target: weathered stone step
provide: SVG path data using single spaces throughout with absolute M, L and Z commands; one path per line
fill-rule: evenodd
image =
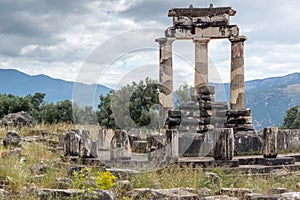
M 280 158 L 238 158 L 240 165 L 265 165 L 269 166 L 282 165 L 286 165 L 295 164 L 295 158 L 291 157 L 284 157 Z

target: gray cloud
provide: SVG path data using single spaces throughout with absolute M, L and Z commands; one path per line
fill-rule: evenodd
M 29 0 L 1 0 L 0 5 L 0 68 L 15 68 L 31 74 L 44 73 L 53 77 L 71 80 L 76 80 L 77 74 L 88 57 L 100 44 L 106 44 L 106 48 L 102 50 L 106 54 L 98 56 L 96 60 L 102 59 L 107 60 L 115 53 L 121 54 L 132 46 L 141 46 L 151 44 L 151 46 L 158 47 L 151 36 L 148 42 L 140 40 L 134 40 L 134 35 L 117 42 L 112 39 L 127 31 L 148 27 L 160 27 L 164 29 L 172 25 L 172 19 L 168 18 L 168 10 L 174 7 L 188 7 L 190 3 L 197 7 L 208 7 L 211 1 L 205 0 L 200 1 L 190 0 L 186 1 L 178 0 L 93 0 L 86 1 L 78 0 L 67 1 L 55 0 L 48 1 Z M 241 1 L 223 0 L 215 0 L 214 6 L 232 6 L 237 12 L 236 16 L 232 17 L 232 24 L 237 24 L 240 28 L 241 33 L 248 37 L 245 46 L 247 79 L 262 78 L 277 75 L 284 75 L 292 72 L 299 71 L 300 31 L 298 24 L 300 17 L 298 10 L 300 6 L 300 0 L 275 0 L 271 2 L 267 0 L 245 0 Z M 224 77 L 224 80 L 228 80 L 230 64 L 230 42 L 225 41 L 210 41 L 209 46 L 210 60 Z M 192 63 L 194 59 L 194 44 L 190 41 L 178 42 L 174 42 L 174 51 Z M 184 75 L 189 74 L 180 68 L 176 73 Z M 115 71 L 120 76 L 123 71 Z M 175 63 L 178 69 L 181 63 Z

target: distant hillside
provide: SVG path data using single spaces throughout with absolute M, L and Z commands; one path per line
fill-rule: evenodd
M 249 81 L 245 82 L 245 93 L 246 107 L 251 108 L 252 112 L 253 119 L 253 123 L 257 130 L 260 130 L 265 127 L 274 125 L 281 126 L 285 115 L 285 111 L 292 107 L 296 105 L 300 105 L 300 73 L 295 73 L 280 77 L 273 77 L 264 79 L 256 80 Z M 221 91 L 221 95 L 216 94 L 216 100 L 219 101 L 225 101 L 229 102 L 230 92 L 230 87 L 229 83 L 222 84 L 218 84 L 210 83 L 216 86 L 216 91 Z M 224 97 L 226 93 L 226 98 Z
M 275 125 L 281 126 L 285 115 L 285 111 L 292 107 L 296 105 L 300 105 L 300 73 L 294 73 L 286 76 L 270 78 L 260 80 L 256 80 L 250 81 L 245 83 L 246 106 L 252 109 L 253 121 L 255 127 L 259 130 L 263 128 L 263 127 Z
M 16 95 L 21 96 L 25 96 L 29 94 L 33 94 L 37 92 L 45 93 L 46 95 L 45 100 L 49 102 L 55 102 L 68 99 L 71 100 L 73 92 L 74 82 L 71 82 L 58 79 L 55 79 L 45 75 L 41 75 L 31 76 L 16 70 L 8 69 L 0 69 L 0 93 L 4 94 L 4 93 Z M 109 92 L 111 88 L 101 85 L 94 85 L 80 84 L 76 83 L 81 87 L 92 88 L 96 88 L 95 94 L 95 98 L 99 99 L 98 98 L 100 94 L 105 94 Z
M 289 75 L 281 77 L 274 77 L 265 79 L 248 81 L 245 84 L 246 107 L 251 108 L 253 117 L 253 122 L 257 130 L 259 130 L 267 126 L 276 125 L 281 126 L 285 115 L 285 111 L 291 107 L 296 105 L 300 105 L 300 73 L 294 73 Z M 31 76 L 15 70 L 0 69 L 0 93 L 8 93 L 20 96 L 23 96 L 37 92 L 41 92 L 46 93 L 46 101 L 53 102 L 72 98 L 74 83 L 58 79 L 54 79 L 45 75 Z M 102 85 L 95 85 L 91 86 L 77 83 L 77 87 L 82 88 L 82 94 L 77 95 L 78 101 L 83 102 L 92 94 L 95 99 L 95 102 L 98 102 L 98 98 L 100 94 L 107 94 L 111 89 Z M 229 101 L 229 83 L 223 84 L 213 84 L 219 86 L 216 88 L 217 94 L 216 101 Z

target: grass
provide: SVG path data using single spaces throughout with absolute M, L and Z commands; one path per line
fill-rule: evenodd
M 38 124 L 34 126 L 13 127 L 9 127 L 5 128 L 4 126 L 0 126 L 0 138 L 6 137 L 5 136 L 8 130 L 14 130 L 18 132 L 22 137 L 26 136 L 30 136 L 35 134 L 34 131 L 37 130 L 43 130 L 48 133 L 54 133 L 61 134 L 65 133 L 69 130 L 73 129 L 76 127 L 72 124 L 66 123 L 60 123 L 56 124 Z
M 178 188 L 178 187 L 198 189 L 203 188 L 209 188 L 216 194 L 223 188 L 245 188 L 254 189 L 256 193 L 271 193 L 273 188 L 285 188 L 294 191 L 300 191 L 296 186 L 299 181 L 297 177 L 292 173 L 286 176 L 276 177 L 273 173 L 261 175 L 234 173 L 236 174 L 227 173 L 223 168 L 215 168 L 210 171 L 216 174 L 219 179 L 215 179 L 207 175 L 202 168 L 194 168 L 191 166 L 181 167 L 173 163 L 172 165 L 156 171 L 131 175 L 130 180 L 134 188 L 153 188 L 157 189 Z M 54 153 L 45 143 L 34 142 L 23 145 L 22 150 L 20 155 L 3 156 L 10 150 L 4 148 L 0 143 L 0 180 L 6 182 L 3 187 L 13 195 L 15 199 L 38 199 L 32 195 L 32 188 L 36 187 L 41 188 L 55 188 L 55 178 L 68 178 L 68 168 L 64 165 L 57 165 L 56 161 L 60 160 L 60 151 Z M 96 137 L 98 132 L 99 127 L 76 127 L 71 124 L 56 124 L 54 125 L 40 124 L 33 127 L 20 127 L 14 129 L 23 137 L 33 135 L 32 130 L 45 130 L 45 132 L 62 134 L 67 132 L 72 129 L 77 128 L 87 129 L 91 132 L 92 137 Z M 37 176 L 30 170 L 31 166 L 40 162 L 44 162 L 48 167 L 42 174 Z M 4 137 L 8 130 L 0 126 L 0 137 Z M 104 179 L 98 180 L 100 184 Z M 97 178 L 97 171 L 94 173 Z M 70 186 L 76 188 L 74 184 Z M 84 180 L 83 182 L 89 182 Z
M 11 155 L 0 159 L 0 168 L 1 166 L 0 175 L 0 180 L 5 180 L 8 184 L 3 188 L 9 191 L 13 195 L 20 195 L 22 192 L 23 199 L 27 194 L 29 198 L 32 196 L 31 191 L 32 187 L 47 188 L 54 188 L 55 179 L 58 177 L 63 177 L 67 175 L 67 169 L 63 167 L 60 167 L 55 164 L 55 161 L 59 159 L 59 155 L 53 154 L 49 151 L 47 147 L 42 144 L 36 143 L 31 143 L 26 145 L 22 151 L 21 155 Z M 40 176 L 36 176 L 31 170 L 31 166 L 40 162 L 44 162 L 48 166 L 44 172 Z
M 203 188 L 207 188 L 211 189 L 215 193 L 219 193 L 221 188 L 243 188 L 254 189 L 258 193 L 263 193 L 267 194 L 272 192 L 272 189 L 277 188 L 285 188 L 289 190 L 296 191 L 300 191 L 296 186 L 298 182 L 298 178 L 291 173 L 289 175 L 280 177 L 275 177 L 272 173 L 264 175 L 250 174 L 243 174 L 239 173 L 231 174 L 226 173 L 222 168 L 214 168 L 211 172 L 216 174 L 221 179 L 219 180 L 209 177 L 204 173 L 202 168 L 183 167 L 183 169 L 177 165 L 173 165 L 159 171 L 144 173 L 133 176 L 131 180 L 133 184 L 134 188 L 154 188 L 159 189 L 176 188 L 180 187 L 187 188 L 185 187 L 196 189 Z
M 15 154 L 4 156 L 10 151 L 7 149 L 0 145 L 0 180 L 1 180 L 7 183 L 2 187 L 6 190 L 10 192 L 15 199 L 35 199 L 32 194 L 32 188 L 36 187 L 41 188 L 54 188 L 55 179 L 59 177 L 66 177 L 68 168 L 56 165 L 56 161 L 60 159 L 60 155 L 56 153 L 52 153 L 47 145 L 43 143 L 32 142 L 32 143 L 23 144 L 21 148 L 21 154 Z M 60 134 L 72 128 L 72 125 L 68 124 L 62 124 L 52 125 L 40 124 L 33 127 L 20 127 L 14 128 L 20 135 L 21 137 L 28 136 L 32 135 L 32 130 L 44 130 L 49 133 L 55 132 Z M 46 170 L 42 173 L 37 175 L 32 172 L 30 168 L 35 164 L 40 162 L 44 162 L 47 166 Z M 4 127 L 0 127 L 0 137 L 4 137 L 8 130 L 7 131 Z

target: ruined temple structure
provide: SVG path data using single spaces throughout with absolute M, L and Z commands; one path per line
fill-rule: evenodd
M 173 96 L 173 78 L 172 55 L 172 43 L 177 40 L 192 40 L 195 44 L 195 74 L 194 78 L 195 94 L 198 87 L 200 86 L 207 86 L 208 82 L 208 44 L 211 39 L 229 39 L 231 43 L 231 71 L 230 94 L 230 109 L 244 109 L 244 41 L 248 38 L 239 35 L 239 28 L 235 25 L 229 25 L 230 16 L 234 16 L 236 12 L 230 7 L 222 7 L 214 8 L 212 5 L 208 8 L 194 8 L 191 6 L 188 8 L 174 8 L 170 10 L 168 16 L 173 18 L 173 26 L 168 28 L 165 33 L 165 37 L 156 39 L 160 46 L 160 83 L 161 87 L 160 102 L 166 108 L 173 109 L 174 105 Z
M 173 18 L 173 26 L 169 27 L 165 32 L 165 37 L 156 39 L 159 44 L 160 50 L 160 104 L 168 110 L 174 110 L 173 83 L 172 45 L 175 40 L 192 40 L 195 44 L 195 62 L 194 85 L 194 97 L 195 103 L 199 104 L 200 121 L 205 121 L 206 123 L 201 123 L 199 128 L 203 131 L 213 128 L 206 121 L 211 121 L 211 117 L 215 114 L 216 121 L 223 117 L 229 119 L 220 125 L 229 128 L 233 128 L 235 133 L 239 131 L 246 131 L 253 130 L 251 114 L 249 109 L 245 109 L 244 90 L 244 43 L 247 38 L 239 35 L 239 29 L 237 25 L 230 25 L 230 17 L 235 15 L 236 11 L 229 7 L 218 7 L 214 8 L 212 3 L 209 8 L 195 8 L 191 5 L 189 8 L 174 8 L 169 11 L 168 16 Z M 208 85 L 208 42 L 213 39 L 228 39 L 231 43 L 231 64 L 230 97 L 230 111 L 226 102 L 214 102 L 214 88 Z M 170 114 L 166 124 L 171 126 L 169 122 L 179 119 L 171 119 Z M 217 112 L 224 115 L 216 116 Z M 213 108 L 220 109 L 214 111 Z M 181 107 L 187 107 L 185 104 Z
M 165 32 L 165 37 L 156 39 L 159 44 L 160 50 L 160 68 L 159 72 L 160 94 L 160 103 L 168 112 L 168 114 L 162 114 L 166 121 L 164 129 L 169 130 L 178 130 L 179 136 L 179 152 L 186 156 L 197 156 L 206 154 L 215 144 L 211 140 L 212 136 L 217 129 L 233 129 L 234 134 L 243 131 L 254 131 L 250 109 L 245 109 L 244 88 L 244 43 L 247 38 L 239 35 L 239 29 L 237 25 L 230 25 L 230 17 L 235 15 L 236 11 L 229 7 L 218 7 L 214 8 L 212 3 L 209 8 L 194 8 L 192 5 L 188 8 L 174 8 L 169 11 L 168 16 L 173 18 L 173 26 L 169 27 Z M 192 96 L 192 101 L 182 104 L 179 111 L 174 110 L 173 83 L 173 75 L 172 44 L 177 40 L 192 40 L 195 45 L 194 93 Z M 208 85 L 208 44 L 211 39 L 228 39 L 231 43 L 231 58 L 230 103 L 229 108 L 227 102 L 215 102 L 215 88 Z M 190 147 L 185 150 L 186 144 L 191 143 Z M 208 144 L 204 149 L 203 145 L 204 143 Z

